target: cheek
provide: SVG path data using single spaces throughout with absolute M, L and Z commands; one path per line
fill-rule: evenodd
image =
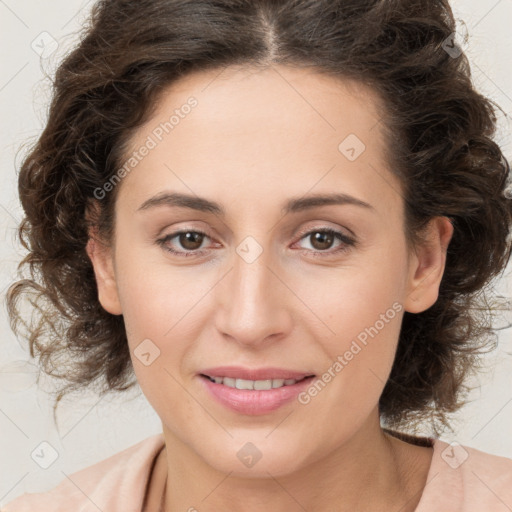
M 338 373 L 343 374 L 346 381 L 363 388 L 368 384 L 372 384 L 367 380 L 386 381 L 393 362 L 400 330 L 403 307 L 398 299 L 398 295 L 391 293 L 389 289 L 378 289 L 373 285 L 366 288 L 358 287 L 353 290 L 348 289 L 340 295 L 338 306 L 335 310 L 331 310 L 327 324 L 334 333 L 327 338 L 323 335 L 325 351 L 333 365 L 337 360 L 342 365 L 337 367 Z
M 293 288 L 297 295 L 302 298 L 312 312 L 311 319 L 315 316 L 323 322 L 323 331 L 317 333 L 323 338 L 331 334 L 333 339 L 351 339 L 380 320 L 381 316 L 388 312 L 388 316 L 394 318 L 397 307 L 393 308 L 393 304 L 402 302 L 405 287 L 406 261 L 401 252 L 388 250 L 384 246 L 381 250 L 372 250 L 359 258 L 355 257 L 345 266 L 315 270 L 312 274 L 303 273 L 294 277 Z M 386 323 L 386 330 L 392 330 L 387 327 L 391 323 Z M 377 327 L 381 327 L 380 321 Z
M 117 282 L 130 351 L 136 376 L 151 403 L 151 397 L 161 389 L 168 389 L 176 384 L 172 376 L 180 380 L 181 366 L 187 362 L 188 354 L 203 324 L 204 305 L 208 302 L 204 297 L 210 292 L 218 277 L 212 273 L 199 273 L 197 269 L 173 266 L 164 262 L 151 260 L 147 254 L 138 254 L 134 251 L 125 253 L 126 257 L 120 260 L 116 266 L 118 275 Z
M 331 322 L 330 326 L 337 334 L 327 337 L 317 338 L 325 353 L 327 362 L 318 378 L 301 398 L 301 403 L 311 403 L 316 415 L 322 417 L 322 407 L 329 403 L 329 418 L 336 418 L 335 425 L 346 425 L 342 428 L 350 429 L 350 425 L 354 426 L 361 425 L 376 407 L 390 374 L 394 359 L 399 335 L 403 308 L 399 301 L 391 302 L 384 296 L 379 300 L 374 296 L 371 304 L 360 296 L 355 300 L 349 301 L 347 306 L 341 304 L 335 322 Z M 332 427 L 331 436 L 335 437 L 340 434 L 339 427 Z
M 322 320 L 315 329 L 314 336 L 322 347 L 328 361 L 322 379 L 332 391 L 334 403 L 340 404 L 340 414 L 347 413 L 341 409 L 347 406 L 354 414 L 361 415 L 361 405 L 366 404 L 368 411 L 375 405 L 389 376 L 395 355 L 403 313 L 403 298 L 405 263 L 403 253 L 384 248 L 349 268 L 339 269 L 328 278 L 317 282 L 321 284 L 307 293 L 305 289 L 301 291 L 308 305 Z
M 198 280 L 184 270 L 162 261 L 162 258 L 155 249 L 147 250 L 132 248 L 121 242 L 119 246 L 117 262 L 116 267 L 116 274 L 117 286 L 126 326 L 139 336 L 151 337 L 162 338 L 186 312 L 195 294 L 194 289 L 199 286 Z

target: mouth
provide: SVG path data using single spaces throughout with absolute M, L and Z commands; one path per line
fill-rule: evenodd
M 216 384 L 221 384 L 228 387 L 240 390 L 254 390 L 258 391 L 265 390 L 276 389 L 288 386 L 292 386 L 305 380 L 309 380 L 315 377 L 315 375 L 308 375 L 295 379 L 292 378 L 288 379 L 278 378 L 255 380 L 246 379 L 223 376 L 212 376 L 205 374 L 200 374 L 201 377 L 210 381 Z
M 283 370 L 275 371 L 275 369 L 247 370 L 224 367 L 196 375 L 200 380 L 207 395 L 226 408 L 239 414 L 249 416 L 270 414 L 287 404 L 293 404 L 298 395 L 305 390 L 316 377 L 315 375 Z M 240 378 L 241 372 L 246 377 L 260 377 L 256 379 Z

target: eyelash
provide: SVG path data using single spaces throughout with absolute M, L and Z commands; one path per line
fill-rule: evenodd
M 337 249 L 329 252 L 317 250 L 302 249 L 302 251 L 311 252 L 314 257 L 326 257 L 346 252 L 356 245 L 356 241 L 340 232 L 330 228 L 316 228 L 301 234 L 299 241 L 315 233 L 329 234 L 332 235 L 342 242 L 342 245 Z M 167 242 L 182 234 L 189 233 L 195 233 L 211 238 L 208 234 L 200 230 L 194 229 L 186 229 L 171 233 L 156 241 L 163 249 L 179 257 L 201 256 L 206 250 L 184 251 L 177 251 L 170 248 L 167 244 Z

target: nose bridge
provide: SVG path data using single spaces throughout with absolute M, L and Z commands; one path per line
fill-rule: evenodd
M 281 334 L 290 328 L 290 321 L 286 306 L 286 299 L 283 295 L 283 286 L 275 274 L 274 263 L 276 259 L 267 243 L 258 241 L 254 237 L 250 236 L 242 240 L 234 250 L 232 262 L 232 269 L 221 287 L 222 301 L 222 310 L 218 312 L 218 330 L 244 344 L 256 344 L 265 340 L 270 336 Z M 266 237 L 267 242 L 271 237 Z

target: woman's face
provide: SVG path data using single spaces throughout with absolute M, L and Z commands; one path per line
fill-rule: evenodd
M 305 70 L 277 67 L 259 71 L 231 68 L 189 75 L 168 89 L 152 118 L 132 137 L 125 172 L 116 203 L 115 241 L 106 263 L 94 260 L 100 300 L 107 311 L 124 317 L 136 377 L 146 397 L 161 418 L 167 442 L 222 472 L 259 476 L 287 474 L 331 454 L 357 436 L 378 427 L 377 402 L 391 370 L 404 311 L 420 312 L 435 302 L 444 264 L 443 252 L 450 235 L 448 224 L 436 223 L 430 245 L 408 254 L 404 233 L 404 206 L 400 183 L 386 167 L 376 98 L 369 89 Z M 214 384 L 200 374 L 221 365 L 253 369 L 276 368 L 313 376 L 308 381 L 269 391 L 233 390 L 233 380 Z M 277 379 L 269 385 L 281 385 L 276 369 L 259 380 Z M 337 195 L 339 201 L 312 201 L 316 197 Z M 163 195 L 187 195 L 187 202 Z

